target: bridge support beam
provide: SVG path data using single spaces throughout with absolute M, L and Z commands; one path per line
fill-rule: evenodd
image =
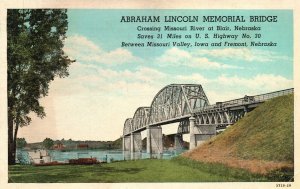
M 162 158 L 163 148 L 162 133 L 162 129 L 159 125 L 158 127 L 148 127 L 147 132 L 147 153 L 149 154 L 150 158 Z
M 130 157 L 131 141 L 130 142 L 131 138 L 130 136 L 123 136 L 123 154 L 124 160 L 128 160 L 132 157 Z
M 182 134 L 176 134 L 174 138 L 174 146 L 175 150 L 182 150 L 183 148 L 183 139 Z
M 151 152 L 151 148 L 150 139 L 150 134 L 151 136 L 150 131 L 151 133 L 150 128 L 148 125 L 147 130 L 147 136 L 146 147 L 146 151 L 149 155 Z
M 189 148 L 190 150 L 196 147 L 196 143 L 195 128 L 195 119 L 194 117 L 190 117 L 189 119 L 190 131 L 190 143 Z
M 142 154 L 142 141 L 141 134 L 140 132 L 138 133 L 131 133 L 130 138 L 130 154 L 131 160 L 138 159 L 140 159 Z

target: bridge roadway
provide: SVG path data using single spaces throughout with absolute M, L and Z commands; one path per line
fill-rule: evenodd
M 207 97 L 203 90 L 201 85 L 189 84 L 172 84 L 165 87 L 158 92 L 154 98 L 150 107 L 141 107 L 137 109 L 133 117 L 125 120 L 123 131 L 123 152 L 130 152 L 130 159 L 139 158 L 134 156 L 135 152 L 139 152 L 142 150 L 141 133 L 142 131 L 147 130 L 147 151 L 152 157 L 152 154 L 161 154 L 163 149 L 162 144 L 162 137 L 161 126 L 167 124 L 179 122 L 177 133 L 178 138 L 175 138 L 175 147 L 182 145 L 182 134 L 190 133 L 190 150 L 215 135 L 218 130 L 222 130 L 238 121 L 241 118 L 248 112 L 252 110 L 260 104 L 272 98 L 289 94 L 294 92 L 293 88 L 252 96 L 246 96 L 239 98 L 210 105 Z

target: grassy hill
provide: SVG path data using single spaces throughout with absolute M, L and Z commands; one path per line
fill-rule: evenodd
M 221 163 L 232 167 L 243 168 L 253 172 L 265 174 L 275 170 L 286 169 L 293 170 L 294 154 L 294 99 L 293 95 L 287 95 L 285 96 L 277 97 L 260 105 L 252 111 L 246 114 L 243 118 L 219 135 L 206 142 L 202 145 L 193 150 L 182 155 L 194 160 L 205 162 Z

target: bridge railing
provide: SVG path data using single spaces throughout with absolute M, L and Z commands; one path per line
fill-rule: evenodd
M 294 88 L 289 88 L 291 89 L 287 89 L 273 92 L 257 95 L 253 96 L 249 96 L 245 95 L 245 97 L 227 101 L 222 102 L 218 102 L 215 104 L 206 106 L 202 109 L 194 109 L 194 112 L 197 112 L 210 110 L 219 108 L 223 108 L 235 106 L 250 104 L 263 102 L 270 99 L 280 96 L 281 96 L 294 93 Z
M 269 93 L 258 95 L 254 96 L 256 102 L 257 101 L 263 101 L 273 98 L 280 96 L 286 95 L 288 94 L 292 94 L 294 92 L 294 88 L 290 88 L 292 89 L 287 89 L 279 91 L 277 91 Z

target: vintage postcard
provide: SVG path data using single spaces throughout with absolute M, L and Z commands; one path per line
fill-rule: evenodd
M 296 1 L 287 1 L 284 5 L 279 1 L 252 2 L 246 1 L 222 1 L 218 2 L 198 1 L 175 2 L 155 1 L 151 2 L 143 1 L 110 2 L 102 1 L 5 1 L 0 10 L 1 56 L 1 160 L 0 164 L 1 186 L 8 188 L 26 187 L 65 188 L 77 187 L 104 188 L 152 187 L 193 188 L 207 187 L 222 188 L 230 187 L 247 188 L 299 188 L 299 174 L 297 169 L 299 124 L 298 91 L 299 70 L 297 53 L 299 37 L 298 10 Z

